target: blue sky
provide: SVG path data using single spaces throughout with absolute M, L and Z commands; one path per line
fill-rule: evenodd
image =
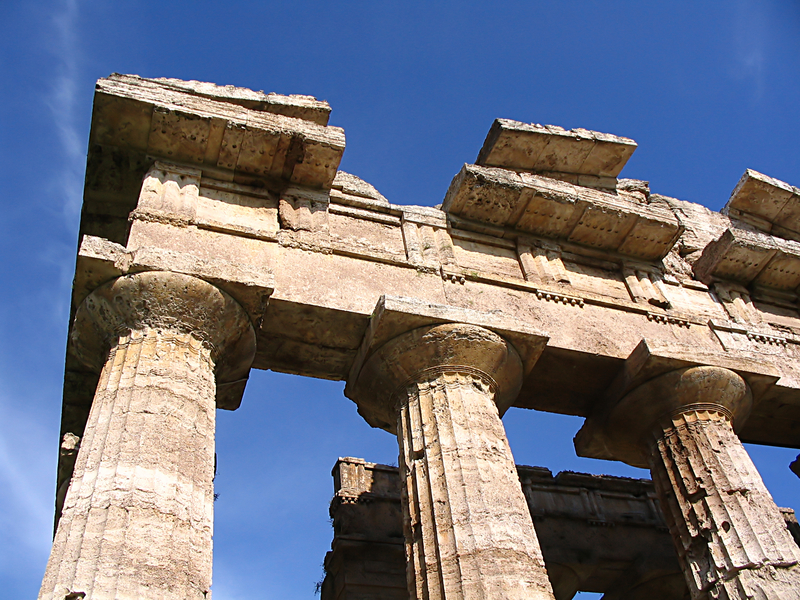
M 631 137 L 640 145 L 622 175 L 650 181 L 653 191 L 720 209 L 746 167 L 800 186 L 800 1 L 738 0 L 727 2 L 413 2 L 274 2 L 3 0 L 0 4 L 0 153 L 2 172 L 0 354 L 0 588 L 8 598 L 35 597 L 49 552 L 66 328 L 94 81 L 113 72 L 203 80 L 277 92 L 311 94 L 332 104 L 331 123 L 345 128 L 348 144 L 341 167 L 369 181 L 394 203 L 432 205 L 441 202 L 450 180 L 464 162 L 473 162 L 494 117 L 585 128 Z M 343 384 L 255 372 L 240 411 L 219 413 L 214 599 L 311 598 L 331 536 L 326 507 L 332 491 L 330 470 L 339 455 L 394 464 L 398 446 L 389 434 L 368 428 L 342 393 Z M 571 440 L 581 420 L 512 409 L 504 419 L 517 463 L 580 471 L 647 476 L 644 472 L 613 463 L 575 458 Z M 786 469 L 796 451 L 748 447 L 778 504 L 800 508 L 800 481 Z

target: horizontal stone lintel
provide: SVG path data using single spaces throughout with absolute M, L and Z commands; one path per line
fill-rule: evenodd
M 566 130 L 558 126 L 531 124 L 505 119 L 495 119 L 476 161 L 480 165 L 534 172 L 555 172 L 602 177 L 616 178 L 638 145 L 633 140 L 609 134 L 583 129 Z
M 637 202 L 625 195 L 608 193 L 537 175 L 475 165 L 465 165 L 450 185 L 442 209 L 449 214 L 483 225 L 508 227 L 545 238 L 564 240 L 592 248 L 612 251 L 645 261 L 659 260 L 667 254 L 683 231 L 682 225 L 666 204 L 659 201 L 648 203 Z
M 736 186 L 722 212 L 733 218 L 743 221 L 765 232 L 795 240 L 800 240 L 800 189 L 789 184 L 753 170 L 747 169 Z

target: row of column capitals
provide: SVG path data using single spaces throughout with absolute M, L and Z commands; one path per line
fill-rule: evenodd
M 225 382 L 246 378 L 255 355 L 256 335 L 250 319 L 240 304 L 223 290 L 201 279 L 184 274 L 162 271 L 148 271 L 118 277 L 95 289 L 78 307 L 71 333 L 72 351 L 85 366 L 97 371 L 102 368 L 110 349 L 126 338 L 154 330 L 165 336 L 188 335 L 199 344 L 209 348 L 217 382 Z

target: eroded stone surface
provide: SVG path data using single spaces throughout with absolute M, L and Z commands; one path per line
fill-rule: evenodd
M 800 189 L 786 183 L 753 170 L 747 169 L 738 183 L 722 212 L 732 217 L 745 222 L 763 231 L 794 240 L 800 240 Z
M 569 600 L 578 591 L 602 593 L 610 600 L 684 600 L 688 590 L 651 481 L 647 480 L 563 472 L 554 477 L 549 470 L 541 467 L 516 466 L 541 547 L 556 600 Z M 340 458 L 333 470 L 335 492 L 330 507 L 334 530 L 331 550 L 325 558 L 326 576 L 322 589 L 322 600 L 361 597 L 369 593 L 376 597 L 406 598 L 400 494 L 402 483 L 397 468 L 368 462 L 355 458 Z M 781 509 L 787 528 L 797 530 L 797 522 L 792 509 Z
M 674 417 L 657 441 L 651 460 L 651 470 L 656 488 L 694 599 L 715 598 L 737 600 L 756 598 L 795 598 L 800 585 L 800 550 L 784 526 L 784 520 L 741 443 L 733 432 L 727 415 L 713 410 L 691 410 Z
M 404 476 L 403 497 L 408 587 L 412 597 L 433 599 L 456 598 L 553 598 L 541 553 L 524 500 L 496 402 L 501 405 L 519 389 L 524 367 L 515 349 L 499 335 L 482 327 L 460 324 L 444 324 L 418 328 L 393 339 L 376 349 L 361 369 L 351 393 L 356 402 L 367 401 L 374 412 L 378 394 L 386 404 L 385 419 L 394 413 L 400 452 L 400 469 Z M 388 396 L 378 391 L 385 386 L 396 391 Z
M 80 304 L 72 336 L 76 355 L 89 367 L 103 367 L 82 438 L 67 434 L 61 448 L 75 464 L 40 594 L 40 600 L 58 600 L 82 592 L 86 598 L 205 599 L 210 594 L 212 553 L 215 401 L 219 379 L 246 378 L 255 350 L 255 335 L 246 313 L 230 296 L 204 281 L 181 274 L 151 272 L 121 277 L 95 290 Z M 70 456 L 79 445 L 76 459 Z
M 201 83 L 116 76 L 98 82 L 87 163 L 86 186 L 71 315 L 100 287 L 150 272 L 203 279 L 238 302 L 254 329 L 253 367 L 348 381 L 349 395 L 364 365 L 384 343 L 415 328 L 459 324 L 480 327 L 508 341 L 523 359 L 519 386 L 497 396 L 500 414 L 510 405 L 589 417 L 580 451 L 595 457 L 647 462 L 634 443 L 627 454 L 612 443 L 613 426 L 597 416 L 636 387 L 668 371 L 693 366 L 727 368 L 746 382 L 754 401 L 750 416 L 734 423 L 744 441 L 800 447 L 800 321 L 795 240 L 786 203 L 764 215 L 759 193 L 773 200 L 797 189 L 749 171 L 725 215 L 651 191 L 646 182 L 617 179 L 633 142 L 588 131 L 500 123 L 490 134 L 478 165 L 467 165 L 454 181 L 442 209 L 391 204 L 367 182 L 337 171 L 344 145 L 343 131 L 327 125 L 327 105 L 307 97 L 283 97 Z M 92 323 L 80 319 L 72 324 L 66 363 L 58 502 L 64 497 L 75 457 L 73 439 L 83 439 L 103 360 L 85 348 L 114 346 L 91 340 Z M 243 357 L 222 352 L 215 360 L 217 407 L 238 407 L 246 380 Z M 393 430 L 398 422 L 384 402 L 396 391 L 377 385 L 374 406 L 360 398 L 361 411 L 371 424 Z M 443 373 L 420 398 L 435 397 L 434 389 L 450 389 Z M 453 390 L 472 389 L 468 373 L 460 373 Z M 546 142 L 532 163 L 535 144 Z M 176 302 L 177 317 L 188 313 Z
M 599 132 L 582 129 L 565 130 L 559 126 L 530 124 L 504 119 L 496 119 L 475 162 L 480 165 L 535 172 L 549 172 L 560 175 L 574 174 L 614 180 L 618 175 L 636 148 L 636 144 L 633 140 Z
M 744 379 L 729 369 L 705 366 L 672 369 L 633 387 L 631 379 L 619 381 L 611 390 L 608 404 L 589 418 L 575 440 L 579 454 L 591 453 L 592 444 L 602 444 L 608 457 L 636 464 L 649 463 L 655 486 L 693 599 L 720 598 L 742 600 L 753 598 L 791 598 L 800 586 L 800 550 L 784 526 L 784 520 L 734 430 L 734 425 L 747 419 L 752 405 L 752 393 Z M 638 367 L 643 371 L 657 372 L 659 360 L 649 357 Z M 614 394 L 625 394 L 615 401 Z

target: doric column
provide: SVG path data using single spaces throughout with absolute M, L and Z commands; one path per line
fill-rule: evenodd
M 354 395 L 362 409 L 381 414 L 385 423 L 396 423 L 401 476 L 404 480 L 403 498 L 409 589 L 414 599 L 553 599 L 541 552 L 500 417 L 515 397 L 522 383 L 522 363 L 515 349 L 499 335 L 481 327 L 459 324 L 420 327 L 389 341 L 367 359 L 356 382 Z
M 121 277 L 95 290 L 78 308 L 72 332 L 73 349 L 83 362 L 101 372 L 39 597 L 43 600 L 88 599 L 200 600 L 210 597 L 212 549 L 215 407 L 216 379 L 248 368 L 255 351 L 255 335 L 247 315 L 235 300 L 211 284 L 193 277 L 165 272 L 149 272 Z
M 748 415 L 752 401 L 748 386 L 738 374 L 724 368 L 699 366 L 674 370 L 650 380 L 627 394 L 615 410 L 611 420 L 620 436 L 638 444 L 647 455 L 655 487 L 693 599 L 795 599 L 800 593 L 800 550 L 787 530 L 782 516 L 733 428 Z

